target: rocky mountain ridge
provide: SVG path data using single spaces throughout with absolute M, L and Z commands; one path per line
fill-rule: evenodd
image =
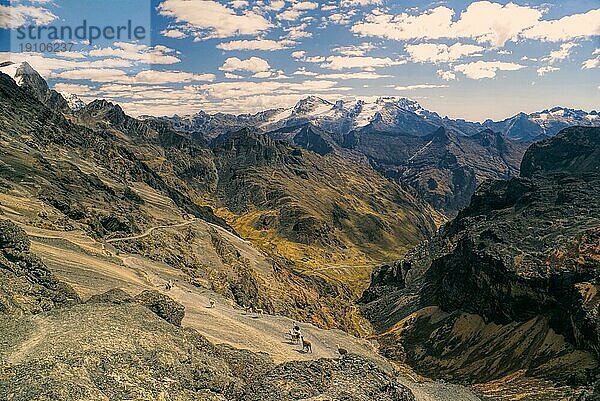
M 507 181 L 489 181 L 478 189 L 469 206 L 430 240 L 419 245 L 402 261 L 383 267 L 374 273 L 371 286 L 363 296 L 364 310 L 379 332 L 383 352 L 390 357 L 410 364 L 427 375 L 478 384 L 484 390 L 486 381 L 495 381 L 496 391 L 504 386 L 507 400 L 514 391 L 510 386 L 522 386 L 525 391 L 540 385 L 540 381 L 553 381 L 556 393 L 549 389 L 530 399 L 546 400 L 579 396 L 591 400 L 598 396 L 599 360 L 599 325 L 597 288 L 600 275 L 600 206 L 597 195 L 600 188 L 600 128 L 575 127 L 564 130 L 554 138 L 534 144 L 526 153 L 521 168 L 521 176 Z M 570 389 L 560 390 L 566 384 Z
M 476 187 L 486 179 L 504 179 L 518 172 L 520 159 L 529 143 L 555 135 L 561 129 L 572 125 L 600 126 L 597 111 L 586 112 L 558 107 L 529 115 L 522 113 L 512 118 L 497 122 L 489 120 L 479 123 L 444 117 L 425 109 L 415 101 L 404 98 L 382 97 L 370 102 L 357 99 L 342 99 L 333 103 L 315 96 L 309 96 L 290 108 L 270 110 L 253 115 L 236 116 L 220 114 L 210 115 L 201 111 L 197 116 L 164 118 L 174 127 L 209 142 L 217 135 L 243 128 L 252 128 L 271 136 L 322 154 L 351 150 L 355 155 L 366 157 L 371 165 L 381 173 L 411 188 L 437 210 L 449 216 L 466 206 Z M 445 139 L 445 148 L 430 145 L 431 138 L 438 138 L 439 132 L 451 132 L 452 139 Z M 499 138 L 488 137 L 493 133 L 498 133 Z M 149 118 L 149 122 L 161 119 Z

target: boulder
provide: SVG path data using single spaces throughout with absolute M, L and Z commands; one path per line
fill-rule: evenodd
M 185 307 L 169 297 L 157 291 L 151 290 L 146 290 L 136 296 L 135 301 L 149 309 L 157 315 L 168 322 L 176 326 L 181 326 L 181 323 L 185 314 Z

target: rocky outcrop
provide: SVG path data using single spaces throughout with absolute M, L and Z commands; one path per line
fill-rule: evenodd
M 304 124 L 288 126 L 266 133 L 266 135 L 272 138 L 294 144 L 307 150 L 312 151 L 320 155 L 324 155 L 329 154 L 340 148 L 332 136 L 332 135 L 320 128 L 309 123 L 304 123 Z
M 382 401 L 415 401 L 414 395 L 401 384 L 371 361 L 356 355 L 347 355 L 338 360 L 321 359 L 317 361 L 305 362 L 291 362 L 278 366 L 263 377 L 247 386 L 241 400 L 248 401 L 286 401 L 310 399 L 329 399 L 334 400 L 349 399 L 359 401 L 369 401 L 375 399 Z
M 71 287 L 55 278 L 42 261 L 30 252 L 30 242 L 24 231 L 12 222 L 3 219 L 0 223 L 0 314 L 15 315 L 40 313 L 49 310 L 74 304 L 80 301 L 79 297 Z
M 544 176 L 552 173 L 581 176 L 587 174 L 591 176 L 600 174 L 600 135 L 595 134 L 596 130 L 588 128 L 574 128 L 566 130 L 552 140 L 548 140 L 533 144 L 526 153 L 521 164 L 521 176 L 529 178 L 538 175 Z
M 563 131 L 555 138 L 532 146 L 526 153 L 521 169 L 521 177 L 506 181 L 487 182 L 478 189 L 469 206 L 429 241 L 418 246 L 401 262 L 383 267 L 374 273 L 371 288 L 363 295 L 364 310 L 381 333 L 382 350 L 386 355 L 414 364 L 423 374 L 470 382 L 482 382 L 501 379 L 517 372 L 523 372 L 525 378 L 537 378 L 570 385 L 573 393 L 592 386 L 598 375 L 600 332 L 598 285 L 600 278 L 600 205 L 597 194 L 600 190 L 600 129 L 575 127 Z
M 349 355 L 340 360 L 322 360 L 276 365 L 267 355 L 211 343 L 192 329 L 181 328 L 184 307 L 158 291 L 144 291 L 133 298 L 119 288 L 95 295 L 82 303 L 72 288 L 56 279 L 30 251 L 29 239 L 22 229 L 10 221 L 0 221 L 0 367 L 0 399 L 17 401 L 34 399 L 39 400 L 151 399 L 235 401 L 256 400 L 302 400 L 307 394 L 324 398 L 367 400 L 371 399 L 413 401 L 412 393 L 401 384 L 388 365 L 364 357 Z M 280 383 L 290 384 L 286 390 Z
M 118 304 L 116 305 L 135 302 L 134 298 L 124 291 L 120 289 L 112 289 L 104 293 L 92 295 L 87 301 L 87 303 L 99 303 Z
M 176 326 L 180 326 L 184 316 L 185 312 L 184 306 L 178 303 L 167 296 L 156 291 L 150 290 L 146 290 L 136 296 L 135 301 L 149 309 L 157 315 L 168 322 Z
M 267 355 L 212 344 L 193 330 L 176 327 L 159 318 L 147 309 L 137 304 L 86 303 L 68 308 L 44 313 L 35 317 L 25 316 L 17 320 L 0 319 L 0 399 L 18 401 L 35 399 L 72 401 L 101 399 L 242 401 L 257 400 L 303 400 L 308 395 L 325 399 L 381 400 L 414 401 L 410 391 L 399 383 L 393 373 L 386 372 L 374 362 L 359 356 L 348 356 L 340 360 L 322 360 L 311 362 L 292 362 L 277 366 Z

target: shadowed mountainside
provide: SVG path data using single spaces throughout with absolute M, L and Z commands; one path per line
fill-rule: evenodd
M 427 135 L 419 136 L 405 134 L 400 131 L 390 131 L 380 124 L 373 123 L 359 130 L 350 132 L 344 138 L 343 146 L 364 154 L 377 171 L 413 188 L 419 197 L 423 198 L 436 209 L 448 215 L 452 215 L 468 205 L 470 199 L 475 190 L 484 180 L 495 179 L 507 179 L 518 174 L 518 167 L 526 148 L 525 144 L 516 142 L 489 130 L 483 130 L 470 136 L 466 136 L 450 128 L 441 127 Z
M 291 108 L 268 110 L 252 115 L 237 116 L 220 113 L 212 115 L 202 112 L 187 117 L 157 118 L 148 117 L 146 121 L 162 121 L 197 138 L 209 142 L 219 135 L 245 128 L 263 133 L 324 155 L 345 148 L 366 157 L 376 170 L 414 189 L 417 194 L 442 213 L 453 216 L 468 203 L 477 186 L 487 179 L 506 179 L 518 175 L 519 163 L 528 144 L 556 135 L 561 129 L 572 126 L 600 126 L 600 118 L 597 111 L 588 112 L 560 107 L 529 114 L 522 113 L 502 121 L 472 122 L 440 116 L 436 113 L 425 109 L 415 101 L 405 98 L 381 97 L 371 102 L 355 99 L 341 99 L 333 103 L 315 96 L 307 96 Z
M 419 245 L 402 261 L 380 268 L 373 274 L 371 286 L 362 297 L 363 309 L 378 331 L 383 353 L 391 358 L 404 361 L 430 376 L 480 384 L 482 391 L 492 393 L 505 386 L 505 391 L 494 395 L 511 399 L 511 390 L 523 386 L 521 392 L 531 390 L 530 399 L 547 400 L 587 393 L 590 401 L 599 395 L 592 389 L 599 376 L 598 364 L 599 352 L 598 280 L 600 275 L 600 204 L 597 195 L 600 189 L 600 129 L 575 127 L 563 131 L 554 138 L 534 145 L 526 152 L 521 168 L 521 177 L 505 181 L 490 181 L 480 187 L 467 208 L 430 240 Z M 555 391 L 549 386 L 544 390 L 543 380 L 555 383 Z M 486 385 L 495 380 L 493 387 Z

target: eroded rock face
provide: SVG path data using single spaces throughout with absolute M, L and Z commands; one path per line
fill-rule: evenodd
M 123 304 L 135 302 L 134 298 L 124 291 L 120 289 L 112 289 L 104 293 L 98 294 L 93 295 L 86 303 L 98 303 L 119 304 Z
M 38 313 L 59 307 L 64 307 L 79 302 L 79 297 L 71 287 L 60 281 L 53 275 L 39 258 L 30 252 L 30 241 L 26 234 L 19 226 L 8 220 L 1 220 L 0 225 L 0 314 L 15 315 L 20 315 L 24 313 Z
M 598 376 L 600 330 L 598 289 L 600 285 L 600 159 L 597 155 L 600 148 L 600 128 L 573 128 L 565 130 L 555 138 L 532 146 L 524 158 L 521 177 L 506 181 L 488 182 L 480 187 L 468 207 L 429 241 L 418 246 L 402 262 L 383 267 L 374 273 L 371 287 L 363 296 L 364 310 L 381 333 L 383 352 L 391 357 L 409 362 L 428 375 L 477 383 L 504 378 L 518 371 L 524 372 L 524 378 L 539 378 L 569 385 L 574 394 L 580 389 L 592 386 Z

